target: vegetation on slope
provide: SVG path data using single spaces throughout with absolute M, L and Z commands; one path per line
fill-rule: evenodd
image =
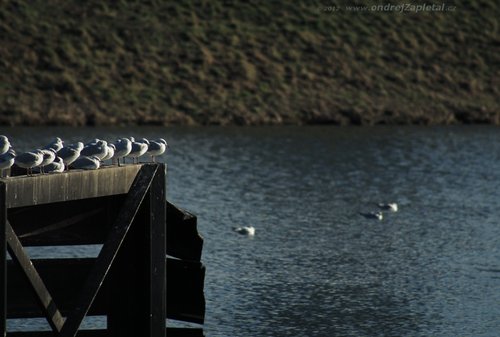
M 500 123 L 500 55 L 499 8 L 493 0 L 472 1 L 448 11 L 402 12 L 377 10 L 353 10 L 342 4 L 335 10 L 325 2 L 299 1 L 145 1 L 7 0 L 0 3 L 0 124 L 15 125 L 64 124 L 68 125 L 183 124 L 290 124 L 313 123 L 356 124 L 456 123 L 467 122 Z

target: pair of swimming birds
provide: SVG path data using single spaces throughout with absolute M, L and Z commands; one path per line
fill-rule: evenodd
M 379 211 L 371 212 L 360 212 L 359 214 L 365 217 L 366 218 L 379 220 L 379 221 L 383 219 L 383 211 L 393 212 L 397 212 L 398 211 L 398 207 L 397 203 L 379 203 L 377 205 L 380 210 Z

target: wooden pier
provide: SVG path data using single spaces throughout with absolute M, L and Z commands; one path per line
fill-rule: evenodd
M 63 337 L 86 336 L 110 336 L 114 337 L 139 336 L 161 337 L 166 336 L 203 336 L 202 329 L 166 328 L 166 318 L 202 324 L 204 320 L 205 304 L 203 289 L 205 268 L 200 261 L 203 242 L 196 229 L 196 217 L 166 202 L 166 167 L 163 163 L 106 167 L 90 171 L 76 170 L 63 173 L 29 176 L 17 176 L 0 179 L 0 267 L 0 332 L 1 336 L 22 337 L 58 336 Z M 96 245 L 103 245 L 97 257 L 51 258 L 31 259 L 24 248 L 30 246 Z M 7 319 L 45 317 L 52 331 L 7 332 Z M 106 316 L 106 329 L 83 330 L 79 327 L 86 316 Z

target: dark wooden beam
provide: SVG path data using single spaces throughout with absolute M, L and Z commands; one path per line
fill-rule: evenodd
M 166 250 L 166 191 L 166 174 L 164 166 L 160 166 L 154 176 L 150 189 L 148 204 L 149 208 L 147 211 L 148 215 L 146 221 L 148 248 L 147 254 L 149 262 L 148 272 L 150 279 L 148 283 L 149 289 L 149 318 L 150 336 L 161 337 L 165 337 L 166 297 L 166 273 L 167 271 L 165 262 Z
M 114 315 L 115 323 L 121 327 L 128 323 L 119 318 L 121 314 L 135 310 L 145 312 L 140 308 L 134 305 L 135 297 L 143 296 L 149 292 L 142 288 L 146 280 L 139 275 L 140 267 L 144 268 L 144 258 L 138 257 L 137 252 L 136 240 L 126 241 L 132 236 L 141 232 L 132 227 L 110 271 L 110 275 L 105 279 L 88 313 L 90 315 Z M 205 271 L 204 266 L 198 262 L 168 259 L 166 263 L 168 271 L 166 284 L 167 288 L 167 318 L 182 320 L 197 323 L 203 323 L 205 304 L 203 293 L 203 286 Z M 52 296 L 63 316 L 67 316 L 77 303 L 79 290 L 83 288 L 85 280 L 96 262 L 95 258 L 67 258 L 63 259 L 32 259 L 33 264 Z M 8 261 L 7 266 L 9 296 L 7 298 L 7 318 L 19 318 L 42 317 L 43 313 L 36 303 L 36 298 L 30 290 L 30 285 L 13 261 Z M 108 329 L 112 325 L 108 321 Z
M 7 306 L 7 278 L 6 255 L 7 244 L 6 243 L 6 230 L 7 214 L 5 202 L 6 196 L 6 188 L 5 184 L 0 182 L 0 295 L 1 293 L 0 302 L 0 336 L 5 337 L 6 335 L 6 328 Z
M 144 199 L 151 184 L 154 175 L 158 169 L 158 165 L 143 165 L 133 182 L 126 199 L 114 224 L 107 240 L 104 244 L 80 295 L 77 306 L 69 315 L 60 333 L 60 337 L 75 337 L 81 323 L 91 306 L 113 262 L 138 211 L 139 207 Z
M 104 167 L 97 170 L 72 170 L 64 173 L 27 176 L 19 176 L 0 179 L 6 186 L 6 207 L 9 208 L 26 206 L 65 201 L 99 197 L 108 195 L 125 194 L 129 191 L 131 185 L 136 175 L 143 165 L 127 165 L 118 167 L 116 166 Z
M 203 243 L 203 239 L 199 234 L 197 230 L 197 220 L 196 216 L 186 211 L 179 208 L 167 201 L 167 254 L 177 258 L 198 261 L 201 259 Z
M 33 265 L 30 259 L 24 250 L 17 236 L 10 225 L 11 224 L 7 221 L 5 225 L 6 238 L 9 252 L 12 258 L 21 269 L 28 280 L 32 288 L 35 292 L 40 305 L 51 328 L 56 332 L 60 332 L 64 323 L 64 319 L 61 314 L 52 298 L 43 281 Z
M 204 337 L 203 330 L 199 328 L 173 328 L 169 327 L 165 329 L 168 337 Z M 54 337 L 53 333 L 49 331 L 20 331 L 18 332 L 11 332 L 7 334 L 7 337 Z M 94 330 L 79 330 L 78 337 L 109 337 L 108 330 L 96 329 Z

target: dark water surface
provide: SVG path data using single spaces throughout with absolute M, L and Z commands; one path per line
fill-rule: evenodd
M 168 162 L 168 199 L 198 215 L 199 230 L 205 239 L 203 261 L 207 268 L 205 288 L 207 304 L 205 334 L 209 336 L 499 336 L 500 326 L 500 128 L 475 126 L 429 128 L 407 127 L 347 128 L 325 127 L 205 128 L 61 129 L 0 129 L 11 138 L 15 147 L 24 149 L 45 144 L 56 134 L 69 142 L 94 138 L 114 139 L 118 136 L 165 137 L 171 146 L 171 152 L 162 158 Z M 386 215 L 382 221 L 364 219 L 357 212 L 375 210 L 374 203 L 396 201 L 400 207 L 400 212 Z M 231 228 L 238 225 L 253 225 L 257 230 L 254 238 L 234 234 Z

